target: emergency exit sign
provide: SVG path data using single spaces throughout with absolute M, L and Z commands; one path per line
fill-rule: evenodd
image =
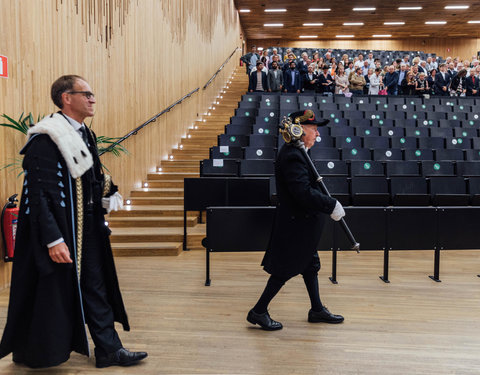
M 7 57 L 5 56 L 0 55 L 0 77 L 3 77 L 8 78 L 8 72 Z

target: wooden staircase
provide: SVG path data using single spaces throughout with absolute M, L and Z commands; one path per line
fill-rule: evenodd
M 108 218 L 109 226 L 112 231 L 111 240 L 113 252 L 117 256 L 179 255 L 182 250 L 183 236 L 183 184 L 184 178 L 199 177 L 200 167 L 200 160 L 209 159 L 209 148 L 217 144 L 217 135 L 224 133 L 224 128 L 234 114 L 242 95 L 247 92 L 248 78 L 244 68 L 237 68 L 230 83 L 223 94 L 223 98 L 219 98 L 208 116 L 204 116 L 204 120 L 198 120 L 193 127 L 181 141 L 181 146 L 177 149 L 173 149 L 169 155 L 169 159 L 161 162 L 157 169 L 158 173 L 149 173 L 143 184 L 144 188 L 131 191 L 130 197 L 126 199 L 128 204 L 123 211 L 111 212 Z M 199 224 L 199 212 L 189 212 L 187 216 L 187 224 L 188 228 L 187 245 L 188 249 L 202 249 L 201 241 L 205 236 L 205 224 Z

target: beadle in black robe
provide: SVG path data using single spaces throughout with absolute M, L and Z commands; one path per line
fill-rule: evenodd
M 69 359 L 70 353 L 74 351 L 89 356 L 89 350 L 82 304 L 80 284 L 78 280 L 76 263 L 77 199 L 75 179 L 71 175 L 64 157 L 57 146 L 46 133 L 32 136 L 21 153 L 25 155 L 23 165 L 25 176 L 20 207 L 11 284 L 11 288 L 7 322 L 0 345 L 0 359 L 13 351 L 13 361 L 33 367 L 47 367 L 57 365 Z M 123 325 L 124 330 L 130 330 L 117 279 L 113 257 L 108 236 L 110 232 L 104 221 L 103 213 L 94 218 L 103 229 L 105 245 L 104 277 L 115 319 Z M 69 249 L 73 263 L 63 264 L 52 262 L 46 245 L 62 237 Z M 83 185 L 89 184 L 89 180 L 94 175 L 103 179 L 100 162 L 95 147 L 89 149 L 93 157 L 93 174 L 90 168 L 81 177 Z M 116 186 L 108 189 L 106 196 L 114 194 Z M 95 145 L 94 135 L 90 134 L 90 144 Z
M 276 160 L 275 169 L 276 184 L 279 203 L 277 209 L 270 244 L 265 254 L 262 264 L 267 272 L 285 279 L 295 276 L 303 272 L 312 262 L 317 271 L 320 270 L 320 262 L 318 256 L 317 249 L 321 236 L 326 216 L 325 214 L 331 214 L 335 207 L 336 200 L 322 193 L 316 177 L 309 167 L 302 151 L 291 144 L 285 144 L 280 150 Z

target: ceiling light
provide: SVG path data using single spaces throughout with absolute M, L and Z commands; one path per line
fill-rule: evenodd
M 283 27 L 283 24 L 281 23 L 273 23 L 269 24 L 264 24 L 264 27 Z
M 337 38 L 352 38 L 355 36 L 353 35 L 336 35 Z
M 308 11 L 313 12 L 327 12 L 332 10 L 329 8 L 311 8 L 309 9 L 308 10 Z
M 304 23 L 303 26 L 322 26 L 325 24 L 321 23 Z
M 342 24 L 345 26 L 362 26 L 365 24 L 362 22 L 346 22 Z
M 444 25 L 448 22 L 444 21 L 426 21 L 425 24 L 430 25 Z
M 423 8 L 420 6 L 416 6 L 418 7 L 399 7 L 398 10 L 420 10 Z
M 393 35 L 389 34 L 375 34 L 373 35 L 372 36 L 372 37 L 385 38 L 391 37 Z
M 406 23 L 404 22 L 384 22 L 384 25 L 403 25 Z
M 301 35 L 298 37 L 303 38 L 316 38 L 319 36 L 315 35 Z
M 377 9 L 374 7 L 361 7 L 357 8 L 353 8 L 353 11 L 374 11 Z
M 445 9 L 468 9 L 469 7 L 469 5 L 448 5 L 450 6 L 445 6 Z
M 467 22 L 470 24 L 480 24 L 480 20 L 472 20 Z
M 268 12 L 285 12 L 288 10 L 286 9 L 282 8 L 284 9 L 266 9 L 263 11 Z
M 248 13 L 252 10 L 248 9 L 240 9 L 239 12 L 242 13 Z

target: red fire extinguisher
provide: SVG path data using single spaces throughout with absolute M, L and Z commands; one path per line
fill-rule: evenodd
M 3 208 L 1 215 L 1 227 L 2 237 L 4 244 L 5 250 L 4 261 L 6 262 L 13 261 L 15 244 L 16 234 L 18 221 L 19 209 L 15 202 L 19 202 L 16 198 L 18 194 L 15 194 L 8 198 L 8 201 Z

